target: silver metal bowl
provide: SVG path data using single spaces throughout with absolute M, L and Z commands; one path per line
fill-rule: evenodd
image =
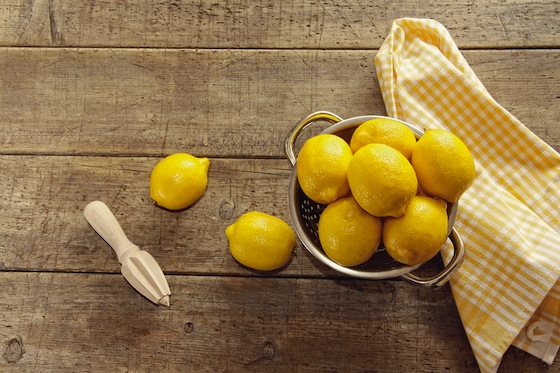
M 354 130 L 362 123 L 371 119 L 388 117 L 371 115 L 355 117 L 344 120 L 335 114 L 324 111 L 319 111 L 311 114 L 301 120 L 294 128 L 285 143 L 285 151 L 288 158 L 294 167 L 290 178 L 288 202 L 290 214 L 298 237 L 309 252 L 320 261 L 338 272 L 357 278 L 370 279 L 385 279 L 401 277 L 414 283 L 430 287 L 434 286 L 438 287 L 446 283 L 451 275 L 460 265 L 464 256 L 465 250 L 462 240 L 457 231 L 453 228 L 458 208 L 458 203 L 448 204 L 448 235 L 454 247 L 453 257 L 447 265 L 436 275 L 426 278 L 410 273 L 422 265 L 410 266 L 397 262 L 390 257 L 382 245 L 377 250 L 369 261 L 361 265 L 353 267 L 345 267 L 331 260 L 322 249 L 318 236 L 318 224 L 319 218 L 326 205 L 319 204 L 308 198 L 299 186 L 296 167 L 297 157 L 294 150 L 296 141 L 302 130 L 312 123 L 320 121 L 327 121 L 334 124 L 321 132 L 335 134 L 349 141 Z M 409 127 L 419 139 L 424 134 L 423 130 L 408 123 L 390 117 L 390 119 L 399 121 Z

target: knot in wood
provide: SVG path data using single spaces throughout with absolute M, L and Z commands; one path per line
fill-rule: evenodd
M 273 343 L 269 341 L 268 341 L 264 343 L 261 353 L 261 356 L 247 363 L 246 365 L 251 365 L 262 362 L 262 361 L 267 360 L 271 360 L 274 358 L 275 354 L 275 347 Z
M 23 346 L 23 342 L 20 335 L 9 340 L 6 345 L 3 356 L 4 360 L 9 363 L 16 363 L 23 357 L 24 351 Z
M 194 331 L 194 324 L 191 322 L 186 322 L 184 326 L 184 331 L 186 334 L 190 334 L 191 333 Z
M 233 217 L 234 206 L 233 202 L 227 201 L 223 202 L 222 203 L 219 210 L 219 215 L 222 220 L 229 220 Z
M 269 341 L 268 341 L 263 345 L 262 358 L 263 359 L 270 360 L 274 358 L 275 354 L 275 348 L 273 343 Z

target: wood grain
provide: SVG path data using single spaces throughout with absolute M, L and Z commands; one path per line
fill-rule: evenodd
M 286 50 L 274 51 L 86 49 L 29 49 L 7 48 L 0 51 L 0 78 L 5 89 L 0 92 L 3 105 L 0 111 L 0 151 L 5 154 L 133 155 L 158 156 L 181 151 L 212 157 L 284 157 L 283 144 L 294 124 L 309 113 L 319 110 L 328 110 L 345 117 L 369 114 L 385 114 L 373 63 L 374 51 L 352 51 Z M 511 51 L 466 51 L 465 56 L 479 77 L 496 100 L 556 149 L 560 149 L 560 112 L 549 109 L 560 105 L 560 75 L 557 67 L 560 63 L 560 50 L 515 50 Z
M 151 170 L 159 159 L 110 157 L 40 157 L 2 156 L 0 162 L 8 177 L 0 179 L 2 193 L 0 208 L 5 212 L 0 238 L 3 268 L 8 270 L 87 271 L 120 271 L 113 251 L 92 229 L 83 216 L 83 209 L 91 200 L 102 200 L 111 208 L 130 240 L 154 256 L 167 273 L 243 273 L 230 256 L 224 230 L 244 212 L 255 209 L 275 215 L 288 222 L 287 207 L 288 183 L 291 166 L 287 160 L 211 160 L 208 188 L 203 198 L 186 211 L 172 212 L 156 207 L 149 197 L 149 181 Z M 313 269 L 309 262 L 299 265 L 306 258 L 298 256 L 288 273 L 299 274 L 304 268 Z
M 414 372 L 476 372 L 477 367 L 466 338 L 450 292 L 421 289 L 399 281 L 327 280 L 198 276 L 167 276 L 172 292 L 170 308 L 155 306 L 136 293 L 120 275 L 44 273 L 2 273 L 0 274 L 1 342 L 6 347 L 0 362 L 1 372 L 90 372 L 94 371 L 129 372 L 227 371 L 232 372 L 260 371 L 273 372 L 299 371 L 312 372 L 338 371 L 353 372 L 404 372 L 414 367 Z M 499 372 L 534 372 L 543 370 L 543 363 L 527 357 L 525 353 L 509 351 L 503 362 Z
M 396 17 L 432 17 L 445 25 L 475 72 L 495 99 L 556 150 L 560 150 L 560 46 L 558 1 L 501 0 L 368 2 L 359 0 L 275 1 L 154 0 L 120 1 L 5 0 L 0 5 L 0 267 L 0 372 L 421 372 L 478 372 L 478 368 L 461 323 L 449 285 L 437 291 L 420 288 L 401 280 L 369 281 L 348 279 L 319 264 L 298 242 L 293 261 L 281 271 L 263 274 L 239 266 L 230 255 L 224 229 L 245 211 L 257 210 L 273 214 L 291 224 L 287 203 L 291 166 L 284 156 L 283 143 L 296 121 L 316 110 L 329 110 L 344 117 L 385 113 L 372 59 Z M 109 204 L 130 239 L 155 257 L 165 271 L 172 293 L 171 308 L 156 307 L 131 288 L 122 277 L 114 251 L 87 225 L 82 209 L 95 198 Z M 181 151 L 211 158 L 208 190 L 200 201 L 186 211 L 172 212 L 157 208 L 150 199 L 148 179 L 152 168 L 162 156 Z M 509 348 L 501 364 L 499 373 L 560 372 L 558 359 L 551 367 L 517 348 Z M 436 271 L 442 263 L 435 259 L 423 271 Z M 319 124 L 301 137 L 323 128 Z
M 135 292 L 119 275 L 41 273 L 0 273 L 2 320 L 0 324 L 1 344 L 12 345 L 11 364 L 5 355 L 0 361 L 0 371 L 7 372 L 71 371 L 75 372 L 96 371 L 172 372 L 185 371 L 300 371 L 313 372 L 336 371 L 371 371 L 400 372 L 412 365 L 420 372 L 440 371 L 471 372 L 475 365 L 449 291 L 437 292 L 417 288 L 402 282 L 343 281 L 294 279 L 194 276 L 167 276 L 172 292 L 170 308 L 154 306 Z
M 272 0 L 255 2 L 245 0 L 230 2 L 203 0 L 194 2 L 158 0 L 122 1 L 101 0 L 96 2 L 52 0 L 7 0 L 0 8 L 4 17 L 1 24 L 0 45 L 11 46 L 141 47 L 158 48 L 192 48 L 359 49 L 378 48 L 388 33 L 392 20 L 400 17 L 436 18 L 446 26 L 461 48 L 559 47 L 558 18 L 560 10 L 556 0 L 534 2 L 523 0 L 489 1 L 484 0 L 466 1 L 424 1 L 410 0 L 394 2 L 366 2 L 357 0 L 283 1 L 280 5 Z
M 203 197 L 187 210 L 172 212 L 155 206 L 149 195 L 149 179 L 151 171 L 158 159 L 114 157 L 0 156 L 0 164 L 10 178 L 0 178 L 0 209 L 4 211 L 3 228 L 0 232 L 0 269 L 10 271 L 23 271 L 120 273 L 120 266 L 114 252 L 89 225 L 83 215 L 83 209 L 92 200 L 102 200 L 109 206 L 131 241 L 154 256 L 166 274 L 324 277 L 345 278 L 310 255 L 298 239 L 293 259 L 287 267 L 270 274 L 250 270 L 239 265 L 230 254 L 225 229 L 246 211 L 261 211 L 278 217 L 293 226 L 288 210 L 288 188 L 292 167 L 287 160 L 265 159 L 211 159 L 208 188 Z M 428 276 L 437 273 L 442 267 L 440 260 L 434 260 L 418 273 Z

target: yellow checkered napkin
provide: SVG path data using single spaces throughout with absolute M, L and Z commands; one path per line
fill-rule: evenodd
M 473 185 L 462 197 L 455 226 L 464 240 L 467 251 L 465 261 L 451 279 L 452 291 L 467 335 L 482 372 L 496 372 L 505 351 L 513 344 L 552 365 L 560 343 L 560 213 L 560 155 L 535 135 L 493 99 L 468 65 L 446 29 L 436 21 L 424 19 L 398 19 L 393 23 L 391 31 L 375 58 L 378 78 L 388 114 L 424 128 L 447 128 L 460 137 L 473 153 L 477 168 L 477 177 Z M 449 252 L 444 251 L 444 257 L 449 257 Z

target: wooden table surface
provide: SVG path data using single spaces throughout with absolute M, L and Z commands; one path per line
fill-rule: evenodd
M 286 206 L 291 166 L 282 152 L 285 139 L 296 122 L 313 111 L 328 110 L 345 117 L 385 113 L 372 60 L 396 17 L 435 18 L 446 26 L 478 76 L 495 99 L 555 149 L 560 151 L 560 6 L 558 1 L 372 1 L 180 1 L 156 0 L 116 1 L 4 0 L 0 7 L 0 372 L 430 372 L 474 372 L 478 370 L 448 285 L 438 290 L 420 288 L 401 280 L 367 281 L 342 277 L 318 262 L 298 242 L 292 263 L 279 273 L 256 273 L 239 266 L 230 255 L 224 229 L 245 211 L 264 211 L 292 223 Z M 87 202 L 103 199 L 112 209 L 130 239 L 158 259 L 172 290 L 171 307 L 155 306 L 133 290 L 123 278 L 114 252 L 91 228 L 82 215 Z M 149 175 L 160 158 L 177 151 L 210 158 L 209 185 L 204 197 L 190 209 L 173 213 L 156 207 L 149 197 Z M 550 367 L 525 352 L 510 347 L 505 356 L 499 372 L 560 372 L 559 359 Z

